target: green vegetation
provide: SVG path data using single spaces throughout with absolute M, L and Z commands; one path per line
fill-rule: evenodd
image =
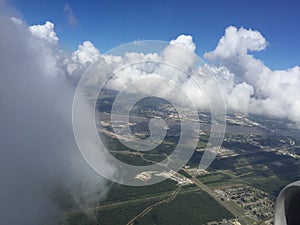
M 112 205 L 101 208 L 95 208 L 87 212 L 83 212 L 85 211 L 74 213 L 70 213 L 63 225 L 101 225 L 122 225 L 126 224 L 134 217 L 144 209 L 149 206 L 159 201 L 159 197 L 158 199 L 154 199 L 146 200 L 135 202 L 130 202 L 119 205 Z
M 201 176 L 197 177 L 201 182 L 207 185 L 213 184 L 217 184 L 229 181 L 230 179 L 231 181 L 231 177 L 229 175 L 220 173 L 211 173 L 213 174 L 208 174 Z
M 279 191 L 287 184 L 300 179 L 299 171 L 300 169 L 300 165 L 298 161 L 288 156 L 276 154 L 275 152 L 267 152 L 260 151 L 247 154 L 235 156 L 230 158 L 216 159 L 211 166 L 214 170 L 229 170 L 233 172 L 238 178 L 242 182 L 246 183 L 262 190 L 274 196 L 274 197 L 278 195 Z M 205 176 L 200 179 L 206 184 L 210 184 L 206 182 Z M 222 177 L 218 180 L 218 179 L 212 182 L 222 182 Z
M 206 148 L 207 144 L 207 142 L 202 142 L 204 141 L 199 140 L 197 145 L 197 149 L 202 149 Z
M 167 157 L 164 155 L 154 154 L 156 155 L 152 154 L 144 154 L 144 159 L 156 162 L 160 162 L 166 159 Z
M 131 165 L 140 166 L 152 165 L 152 163 L 144 160 L 141 156 L 142 155 L 125 154 L 115 153 L 111 153 L 114 157 L 123 162 L 127 163 Z
M 287 182 L 282 180 L 275 176 L 270 176 L 272 177 L 265 177 L 247 178 L 243 180 L 250 185 L 255 187 L 259 189 L 268 193 L 275 198 L 279 193 L 282 189 L 283 187 L 287 185 Z
M 114 202 L 117 201 L 129 200 L 139 198 L 153 196 L 153 195 L 168 192 L 175 190 L 176 186 L 176 181 L 166 180 L 160 183 L 147 186 L 136 187 L 132 187 L 130 186 L 113 184 L 111 187 L 107 197 L 105 200 L 106 201 Z
M 231 214 L 212 198 L 207 194 L 201 191 L 195 191 L 197 192 L 179 194 L 174 200 L 167 204 L 163 204 L 156 207 L 143 217 L 136 222 L 135 225 L 154 225 L 152 224 L 163 225 L 169 224 L 176 225 L 181 225 L 185 224 L 194 225 L 204 224 L 211 221 L 220 220 L 224 218 L 234 218 Z
M 276 150 L 284 148 L 294 153 L 300 154 L 300 139 L 296 139 L 296 146 L 289 146 L 290 141 L 289 137 L 283 137 L 262 131 L 263 134 L 242 134 L 243 126 L 232 125 L 238 127 L 238 132 L 234 133 L 229 129 L 222 146 L 230 150 L 217 157 L 207 170 L 208 174 L 197 177 L 198 181 L 182 169 L 178 172 L 185 177 L 191 179 L 196 182 L 191 185 L 184 186 L 173 200 L 156 206 L 135 221 L 133 225 L 181 225 L 186 224 L 191 225 L 205 224 L 212 221 L 219 221 L 225 218 L 230 219 L 234 216 L 221 205 L 228 207 L 239 215 L 242 215 L 246 212 L 233 201 L 224 200 L 219 195 L 220 204 L 204 191 L 205 190 L 213 196 L 215 189 L 223 190 L 235 184 L 240 185 L 252 186 L 269 194 L 275 198 L 280 190 L 289 183 L 300 178 L 300 162 L 295 158 Z M 139 187 L 134 187 L 112 184 L 105 200 L 96 203 L 86 210 L 68 213 L 63 225 L 113 225 L 126 224 L 149 206 L 169 198 L 177 186 L 175 181 L 168 180 L 154 185 Z M 97 127 L 106 131 L 100 135 L 106 146 L 117 159 L 126 163 L 137 166 L 150 165 L 154 162 L 160 162 L 173 152 L 177 145 L 181 130 L 177 119 L 170 119 L 170 113 L 177 115 L 168 103 L 155 98 L 146 98 L 133 108 L 130 113 L 131 123 L 130 127 L 133 133 L 142 138 L 149 137 L 149 120 L 155 116 L 159 116 L 165 120 L 168 126 L 167 135 L 161 144 L 151 151 L 143 152 L 134 151 L 129 149 L 113 136 L 111 127 L 107 118 L 105 119 L 106 123 L 102 123 L 103 127 Z M 286 127 L 285 121 L 275 121 L 271 118 L 256 117 L 251 114 L 250 118 L 268 127 L 273 129 Z M 98 100 L 97 109 L 110 113 L 113 97 Z M 204 151 L 195 151 L 188 164 L 191 168 L 198 168 Z M 197 149 L 205 148 L 209 139 L 209 132 L 202 132 L 199 136 L 199 141 L 197 145 Z M 71 209 L 72 202 L 67 200 L 71 197 L 62 192 L 56 197 L 63 199 L 64 208 Z M 199 118 L 209 125 L 210 114 L 200 113 Z M 191 142 L 186 142 L 185 147 L 189 147 Z M 151 102 L 152 108 L 147 104 Z
M 204 224 L 208 222 L 225 218 L 231 219 L 233 216 L 206 193 L 199 190 L 195 191 L 191 191 L 179 193 L 172 202 L 163 203 L 153 208 L 149 213 L 135 221 L 135 225 L 141 224 L 144 225 L 151 224 L 163 225 L 167 224 L 178 225 L 186 224 L 193 225 Z M 86 211 L 69 213 L 67 218 L 64 222 L 65 225 L 120 225 L 127 224 L 132 219 L 149 206 L 169 197 L 167 195 L 155 198 L 145 199 L 113 205 L 115 204 L 108 205 L 104 207 L 96 207 Z

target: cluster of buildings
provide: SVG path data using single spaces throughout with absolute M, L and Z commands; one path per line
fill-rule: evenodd
M 218 158 L 226 158 L 231 157 L 238 156 L 238 152 L 237 154 L 234 150 L 224 148 L 220 148 L 218 152 Z
M 170 179 L 176 181 L 178 185 L 189 185 L 194 183 L 193 181 L 188 178 L 187 178 L 184 176 L 174 171 L 170 170 L 169 172 L 162 172 L 158 174 L 154 174 L 157 176 L 162 176 L 168 179 Z
M 178 173 L 174 171 L 170 170 L 169 172 L 165 171 L 164 172 L 152 171 L 147 171 L 140 173 L 135 176 L 135 179 L 138 179 L 143 181 L 147 181 L 151 179 L 153 175 L 156 176 L 160 176 L 174 181 L 177 182 L 178 185 L 189 185 L 194 183 L 193 181 Z
M 238 205 L 245 210 L 249 217 L 250 217 L 256 221 L 261 221 L 269 218 L 273 218 L 274 203 L 271 199 L 268 194 L 262 191 L 252 187 L 244 185 L 235 185 L 228 188 L 225 188 L 221 190 L 215 190 L 217 196 L 221 198 L 221 200 L 226 201 L 233 201 Z
M 198 168 L 191 168 L 188 166 L 183 167 L 185 168 L 185 169 L 190 175 L 195 176 L 200 176 L 205 175 L 210 173 L 204 169 Z

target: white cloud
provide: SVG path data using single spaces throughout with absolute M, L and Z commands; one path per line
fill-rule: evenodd
M 244 82 L 234 86 L 234 88 L 228 94 L 226 99 L 227 101 L 227 105 L 232 111 L 237 112 L 248 113 L 251 99 L 252 94 L 253 96 L 254 91 L 252 86 Z
M 48 41 L 50 43 L 57 44 L 58 40 L 59 40 L 54 30 L 54 24 L 48 21 L 45 21 L 47 22 L 43 25 L 34 25 L 29 27 L 29 29 L 32 34 L 33 35 L 38 38 L 41 39 Z
M 214 51 L 206 53 L 205 56 L 210 62 L 214 63 L 216 67 L 221 66 L 225 67 L 234 75 L 235 85 L 234 89 L 242 82 L 248 85 L 239 88 L 237 92 L 227 90 L 228 105 L 232 110 L 244 112 L 270 115 L 287 118 L 300 125 L 299 109 L 300 90 L 299 92 L 300 78 L 300 68 L 297 66 L 291 69 L 274 71 L 269 68 L 260 60 L 255 58 L 247 52 L 252 51 L 257 51 L 264 50 L 267 45 L 265 38 L 258 31 L 248 30 L 242 28 L 238 29 L 234 27 L 230 27 L 226 29 L 225 35 L 220 40 L 218 45 Z M 236 102 L 236 95 L 243 96 L 244 102 L 240 101 Z M 250 92 L 249 84 L 252 87 Z
M 110 88 L 119 90 L 123 88 L 135 79 L 144 77 L 148 74 L 159 74 L 168 79 L 180 84 L 185 90 L 188 95 L 200 109 L 209 109 L 209 104 L 204 93 L 194 84 L 192 80 L 198 80 L 205 88 L 209 95 L 213 96 L 216 92 L 216 87 L 209 74 L 213 71 L 223 92 L 228 112 L 251 113 L 263 114 L 289 118 L 289 119 L 300 124 L 299 111 L 299 104 L 300 94 L 298 90 L 300 83 L 300 70 L 298 66 L 294 68 L 282 71 L 273 71 L 269 68 L 261 61 L 253 57 L 249 52 L 254 51 L 260 51 L 266 48 L 267 42 L 260 32 L 254 30 L 241 28 L 230 27 L 226 29 L 225 34 L 220 40 L 218 45 L 214 51 L 206 53 L 205 56 L 212 64 L 208 64 L 199 68 L 199 73 L 194 69 L 195 55 L 192 55 L 196 48 L 191 36 L 180 35 L 177 39 L 171 40 L 169 45 L 159 54 L 144 54 L 137 52 L 127 52 L 124 57 L 108 55 L 102 55 L 90 42 L 86 42 L 79 46 L 77 50 L 73 53 L 68 65 L 69 72 L 76 71 L 81 71 L 76 75 L 80 77 L 88 65 L 98 60 L 101 70 L 98 77 L 95 76 L 91 82 L 101 84 L 114 69 L 119 68 L 130 63 L 148 60 L 163 61 L 174 65 L 182 69 L 186 74 L 164 67 L 158 67 L 151 69 L 147 72 L 147 67 L 140 69 L 137 67 L 129 67 L 124 69 L 123 73 L 116 76 L 109 82 Z M 144 88 L 140 86 L 130 91 L 146 91 L 147 83 Z M 167 90 L 167 86 L 163 92 L 172 95 L 172 90 Z M 184 100 L 180 99 L 180 96 L 176 96 L 176 100 L 182 103 Z M 199 74 L 206 74 L 206 76 L 199 76 Z
M 194 42 L 193 41 L 193 37 L 189 35 L 179 35 L 175 40 L 171 40 L 169 44 L 179 46 L 189 51 L 194 52 L 195 52 L 196 46 Z
M 93 63 L 97 60 L 100 54 L 98 49 L 89 41 L 86 41 L 82 43 L 84 44 L 78 46 L 78 50 L 75 51 L 72 55 L 72 59 L 75 61 L 79 62 L 80 64 Z
M 254 31 L 250 29 L 248 30 L 242 27 L 238 29 L 233 26 L 231 26 L 225 29 L 225 34 L 219 41 L 218 45 L 214 51 L 206 54 L 205 57 L 209 59 L 213 59 L 217 57 L 222 58 L 226 58 L 231 57 L 235 55 L 245 55 L 249 51 L 260 51 L 266 49 L 267 43 L 265 39 L 258 31 Z
M 193 66 L 196 56 L 194 53 L 195 49 L 196 49 L 195 45 L 191 36 L 183 35 L 179 35 L 175 40 L 171 40 L 169 45 L 165 48 L 162 54 L 163 58 L 163 60 L 167 62 L 175 65 L 181 68 L 185 71 L 187 72 Z
M 82 43 L 84 44 L 79 45 L 77 50 L 72 53 L 71 59 L 68 64 L 68 68 L 67 69 L 69 74 L 71 74 L 75 71 L 79 69 L 86 69 L 87 66 L 93 63 L 99 58 L 100 54 L 99 50 L 89 41 L 86 41 Z

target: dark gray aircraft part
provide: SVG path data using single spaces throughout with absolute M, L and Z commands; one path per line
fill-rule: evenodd
M 300 181 L 299 181 L 292 183 L 285 187 L 280 193 L 277 199 L 275 207 L 275 210 L 274 225 L 300 225 Z

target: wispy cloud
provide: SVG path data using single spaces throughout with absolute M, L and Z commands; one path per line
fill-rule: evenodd
M 78 21 L 74 14 L 72 9 L 69 3 L 66 3 L 64 6 L 64 11 L 66 14 L 68 23 L 71 25 L 75 25 L 78 24 Z

